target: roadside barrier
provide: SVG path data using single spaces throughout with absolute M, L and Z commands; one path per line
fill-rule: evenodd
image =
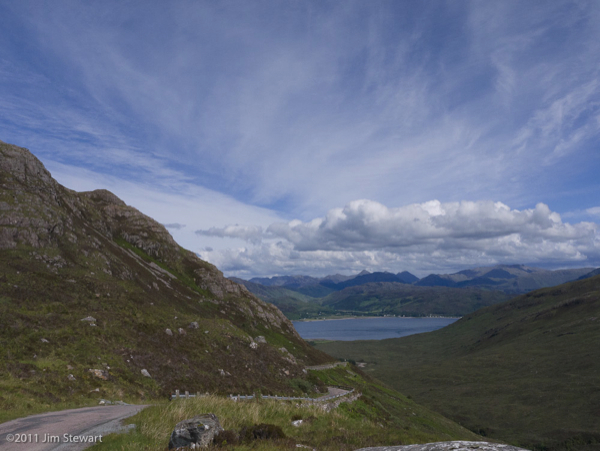
M 317 398 L 299 397 L 291 397 L 272 395 L 259 395 L 263 399 L 272 399 L 282 401 L 298 401 L 319 402 L 323 402 L 342 397 L 350 394 L 354 392 L 355 388 L 343 386 L 331 386 L 331 387 L 345 390 L 345 392 L 334 395 L 329 395 Z M 170 399 L 177 399 L 182 398 L 186 399 L 204 397 L 209 394 L 202 394 L 198 392 L 195 394 L 191 394 L 187 391 L 181 393 L 180 390 L 175 390 L 175 394 L 171 394 Z M 242 400 L 249 400 L 257 398 L 256 394 L 248 395 L 234 395 L 230 394 L 229 398 L 235 401 Z
M 273 399 L 283 401 L 297 401 L 320 402 L 325 402 L 334 399 L 349 395 L 355 391 L 355 389 L 351 387 L 339 386 L 332 386 L 330 387 L 342 389 L 346 392 L 334 395 L 329 395 L 322 397 L 317 398 L 299 397 L 291 397 L 272 395 L 260 395 L 262 399 Z M 247 400 L 254 399 L 257 395 L 231 395 L 230 393 L 229 398 L 236 401 L 241 400 Z
M 198 397 L 203 397 L 208 395 L 208 393 L 204 394 L 199 393 L 201 392 L 196 392 L 196 394 L 191 394 L 187 391 L 186 390 L 183 394 L 179 392 L 181 391 L 179 390 L 175 390 L 175 393 L 170 394 L 170 399 L 186 398 L 186 399 Z

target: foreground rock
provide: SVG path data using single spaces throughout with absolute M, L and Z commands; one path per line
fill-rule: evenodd
M 471 451 L 475 450 L 480 451 L 528 451 L 524 449 L 508 445 L 484 442 L 460 441 L 453 441 L 451 442 L 441 442 L 425 444 L 421 444 L 398 446 L 392 446 L 374 447 L 362 448 L 355 451 Z
M 355 451 L 471 451 L 475 450 L 480 451 L 527 451 L 526 449 L 508 445 L 503 445 L 499 443 L 477 442 L 472 442 L 459 441 L 455 442 L 447 442 L 427 443 L 423 445 L 384 446 L 376 446 L 372 448 L 362 448 Z
M 171 435 L 169 443 L 169 449 L 177 449 L 187 447 L 194 448 L 198 447 L 205 448 L 212 444 L 215 437 L 223 431 L 218 419 L 213 413 L 196 416 L 190 419 L 184 420 L 178 423 Z

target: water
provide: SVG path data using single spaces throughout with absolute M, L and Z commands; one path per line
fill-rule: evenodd
M 362 340 L 378 340 L 390 338 L 396 338 L 436 330 L 455 322 L 458 318 L 414 318 L 392 317 L 383 317 L 379 318 L 367 318 L 311 321 L 293 321 L 294 326 L 302 338 L 308 340 L 321 339 L 345 341 Z

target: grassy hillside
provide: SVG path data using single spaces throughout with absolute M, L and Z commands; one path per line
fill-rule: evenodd
M 321 450 L 352 450 L 368 446 L 409 444 L 461 439 L 476 440 L 481 438 L 456 424 L 416 404 L 411 400 L 371 379 L 356 368 L 344 368 L 321 371 L 312 371 L 309 380 L 317 385 L 341 385 L 354 387 L 363 395 L 352 403 L 343 403 L 336 409 L 328 412 L 315 405 L 267 400 L 233 402 L 227 399 L 212 397 L 177 401 L 149 408 L 127 421 L 137 425 L 135 430 L 128 434 L 103 437 L 104 443 L 93 448 L 99 450 L 113 449 L 120 450 L 124 447 L 128 450 L 165 449 L 175 423 L 203 412 L 215 413 L 226 430 L 238 433 L 244 428 L 262 423 L 273 424 L 281 428 L 286 437 L 278 440 L 261 440 L 260 443 L 247 441 L 234 445 L 230 442 L 222 448 L 242 450 L 256 449 L 263 450 L 297 449 L 296 443 Z M 294 427 L 291 422 L 302 418 L 303 424 L 299 427 Z
M 429 333 L 375 342 L 336 342 L 319 344 L 318 348 L 338 357 L 367 362 L 364 370 L 430 408 L 481 434 L 537 450 L 600 450 L 600 295 L 600 276 L 591 278 L 529 293 L 470 314 L 448 327 Z
M 103 398 L 141 400 L 164 397 L 174 389 L 218 393 L 235 391 L 276 390 L 282 393 L 298 392 L 298 382 L 306 377 L 303 371 L 304 365 L 330 360 L 328 356 L 307 345 L 279 310 L 255 297 L 242 287 L 228 280 L 213 266 L 178 246 L 163 226 L 128 205 L 106 190 L 78 194 L 59 185 L 37 159 L 26 150 L 0 142 L 0 350 L 0 419 L 50 408 L 61 403 L 86 404 Z M 258 336 L 265 336 L 266 344 L 253 341 Z M 144 368 L 151 377 L 141 374 Z
M 474 311 L 480 308 L 506 300 L 508 296 L 500 291 L 489 291 L 471 288 L 423 287 L 399 283 L 380 282 L 366 284 L 347 288 L 329 295 L 322 300 L 323 306 L 331 308 L 338 312 L 348 313 L 355 312 L 363 314 L 382 315 L 427 316 L 431 315 L 450 316 L 460 316 Z
M 425 287 L 400 283 L 382 282 L 370 283 L 349 287 L 339 291 L 335 291 L 322 298 L 314 298 L 281 286 L 266 286 L 236 279 L 255 295 L 265 301 L 275 305 L 291 320 L 342 316 L 376 316 L 391 315 L 420 317 L 433 315 L 446 316 L 461 316 L 472 312 L 480 308 L 506 300 L 509 296 L 499 291 L 491 291 L 474 288 Z
M 245 286 L 249 291 L 262 300 L 278 307 L 289 320 L 296 320 L 308 318 L 315 318 L 321 316 L 331 316 L 336 314 L 335 310 L 326 306 L 322 306 L 319 299 L 303 294 L 298 291 L 280 286 L 267 286 L 239 279 L 234 278 L 235 281 Z M 332 291 L 324 287 L 320 287 L 330 292 Z

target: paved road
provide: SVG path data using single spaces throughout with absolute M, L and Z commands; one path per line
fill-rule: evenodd
M 147 406 L 143 405 L 115 405 L 83 408 L 66 410 L 41 414 L 18 419 L 0 424 L 0 451 L 80 451 L 91 445 L 89 442 L 99 442 L 103 436 L 121 429 L 121 420 L 133 415 Z M 87 442 L 83 443 L 84 438 Z

